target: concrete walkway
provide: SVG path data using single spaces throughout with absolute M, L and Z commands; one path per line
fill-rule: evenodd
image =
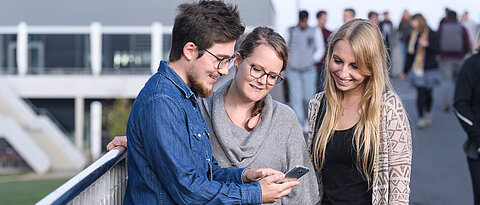
M 442 94 L 440 89 L 434 90 L 434 102 L 432 114 L 433 120 L 433 125 L 424 129 L 417 129 L 415 125 L 418 119 L 416 107 L 416 92 L 414 88 L 409 86 L 408 82 L 394 79 L 393 82 L 395 89 L 402 99 L 409 115 L 412 130 L 413 146 L 413 159 L 412 163 L 411 188 L 410 204 L 421 205 L 445 205 L 455 204 L 466 205 L 473 204 L 473 200 L 472 187 L 465 154 L 463 153 L 462 146 L 467 137 L 456 118 L 452 112 L 446 113 L 442 111 L 442 104 L 440 98 Z

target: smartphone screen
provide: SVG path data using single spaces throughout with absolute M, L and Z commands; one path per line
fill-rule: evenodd
M 281 180 L 276 182 L 277 183 L 282 183 L 288 181 L 292 181 L 297 180 L 308 172 L 309 172 L 309 168 L 303 166 L 297 165 L 286 173 L 285 174 L 285 178 Z

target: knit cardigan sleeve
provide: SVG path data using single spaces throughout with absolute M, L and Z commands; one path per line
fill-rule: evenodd
M 411 167 L 412 153 L 412 143 L 411 132 L 407 114 L 399 97 L 395 94 L 391 92 L 387 92 L 384 96 L 381 120 L 381 141 L 382 145 L 379 157 L 379 172 L 378 179 L 374 188 L 373 204 L 409 204 Z M 388 193 L 387 195 L 379 193 Z

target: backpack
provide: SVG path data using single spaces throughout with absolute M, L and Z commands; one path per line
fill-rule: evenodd
M 440 33 L 440 37 L 439 41 L 440 51 L 444 53 L 461 53 L 463 50 L 463 45 L 464 43 L 462 25 L 456 22 L 446 22 L 442 24 Z

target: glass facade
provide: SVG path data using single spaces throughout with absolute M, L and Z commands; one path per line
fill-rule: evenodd
M 120 74 L 124 73 L 129 74 L 150 74 L 151 48 L 151 37 L 149 34 L 125 35 L 103 35 L 102 40 L 102 74 Z
M 68 75 L 88 75 L 92 74 L 90 55 L 90 36 L 87 34 L 28 34 L 28 65 L 27 74 L 32 75 L 49 75 L 53 74 Z M 151 53 L 151 34 L 102 34 L 102 70 L 101 74 L 143 74 L 150 75 Z M 17 63 L 17 34 L 0 34 L 0 74 L 14 75 L 18 74 Z M 171 43 L 171 34 L 164 34 L 162 44 L 162 54 L 161 59 L 168 60 Z
M 17 36 L 12 34 L 2 34 L 4 35 L 0 35 L 0 74 L 17 74 L 18 72 L 16 68 L 16 40 Z
M 73 34 L 75 35 L 65 35 L 51 34 L 45 35 L 31 34 L 29 37 L 29 54 L 28 52 L 29 65 L 28 74 L 91 74 L 89 55 L 90 49 L 89 35 Z

